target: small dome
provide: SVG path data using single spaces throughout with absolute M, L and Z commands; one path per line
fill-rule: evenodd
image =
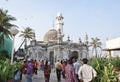
M 53 29 L 49 30 L 44 36 L 44 41 L 56 41 L 57 39 L 57 30 Z

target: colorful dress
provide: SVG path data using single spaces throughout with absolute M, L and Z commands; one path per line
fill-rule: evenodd
M 76 78 L 75 72 L 74 68 L 72 64 L 67 64 L 67 66 L 65 68 L 66 78 L 66 82 L 78 82 Z
M 44 67 L 44 76 L 45 82 L 49 82 L 50 77 L 51 69 L 49 65 L 45 66 Z
M 62 75 L 64 79 L 65 77 L 65 64 L 63 62 L 62 67 Z

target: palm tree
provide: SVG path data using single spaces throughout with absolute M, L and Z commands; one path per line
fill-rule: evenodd
M 27 45 L 27 40 L 29 40 L 33 38 L 34 34 L 33 29 L 29 28 L 31 27 L 27 27 L 23 29 L 25 30 L 20 32 L 22 33 L 18 36 L 20 37 L 24 37 L 22 38 L 24 39 L 22 45 L 21 43 L 21 47 L 24 42 L 25 44 L 25 50 Z
M 102 43 L 100 42 L 100 38 L 99 40 L 96 36 L 96 38 L 91 38 L 92 40 L 90 43 L 91 48 L 92 46 L 92 54 L 95 50 L 95 57 L 98 57 L 98 48 L 102 49 L 101 48 Z
M 10 28 L 15 26 L 16 28 L 16 25 L 12 24 L 11 25 L 11 21 L 15 21 L 16 20 L 15 17 L 12 16 L 7 14 L 8 12 L 8 10 L 6 10 L 0 9 L 0 45 L 4 45 L 4 38 L 5 36 L 9 38 L 10 35 L 11 37 L 11 32 L 8 30 L 12 29 Z

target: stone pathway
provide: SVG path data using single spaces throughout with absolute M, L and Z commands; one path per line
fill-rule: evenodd
M 33 82 L 45 82 L 44 79 L 44 75 L 43 71 L 39 70 L 38 73 L 38 75 L 34 75 L 33 78 Z M 54 72 L 54 69 L 52 69 L 50 78 L 50 82 L 57 82 L 56 72 Z M 62 77 L 61 82 L 65 82 L 65 78 L 64 80 Z

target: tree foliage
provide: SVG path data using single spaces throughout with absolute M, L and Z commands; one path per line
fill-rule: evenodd
M 96 38 L 91 38 L 92 42 L 91 40 L 90 45 L 92 48 L 92 53 L 96 52 L 95 53 L 95 57 L 98 57 L 98 48 L 102 49 L 101 48 L 102 43 L 101 43 L 99 38 L 95 37 Z
M 10 15 L 8 15 L 8 10 L 6 10 L 0 9 L 0 44 L 3 45 L 4 45 L 4 36 L 8 37 L 8 39 L 10 35 L 11 37 L 11 32 L 8 30 L 12 29 L 10 28 L 15 26 L 16 28 L 16 25 L 12 24 L 11 25 L 11 21 L 15 21 L 16 20 L 15 17 L 14 17 Z
M 23 37 L 24 40 L 22 41 L 25 42 L 25 48 L 27 45 L 27 40 L 29 40 L 33 38 L 34 37 L 34 33 L 33 29 L 29 28 L 31 27 L 28 27 L 24 28 L 24 30 L 20 32 L 22 33 L 20 34 L 19 37 Z

